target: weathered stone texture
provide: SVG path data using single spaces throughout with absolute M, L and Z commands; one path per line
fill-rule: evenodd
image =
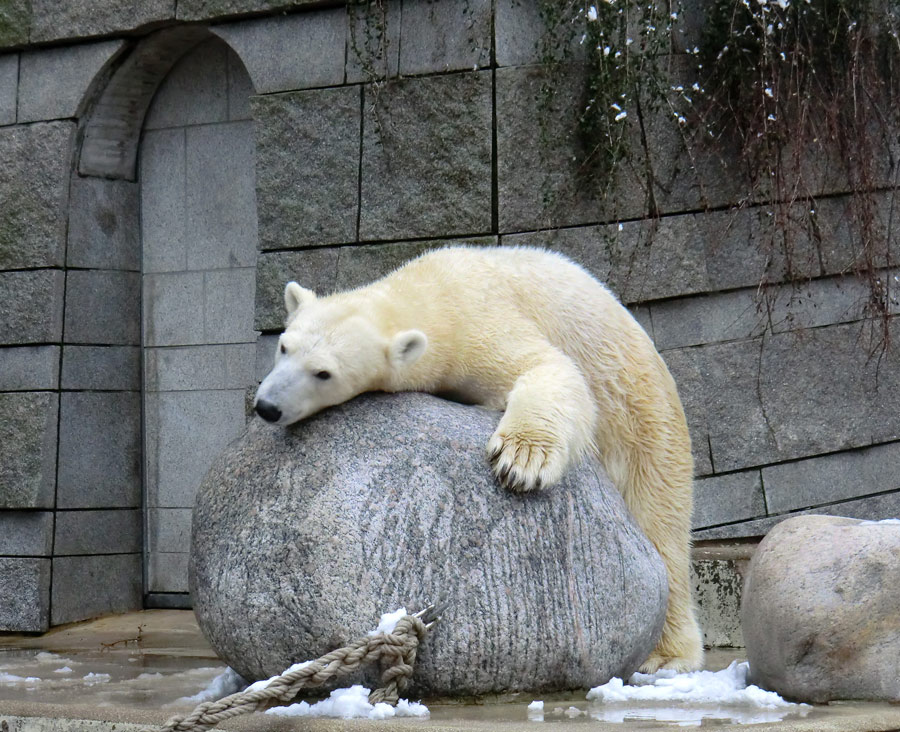
M 141 254 L 139 186 L 133 182 L 121 180 L 110 180 L 75 176 L 71 186 L 68 228 L 67 264 L 72 267 L 139 271 Z
M 255 344 L 251 343 L 144 349 L 144 386 L 149 391 L 181 391 L 230 389 L 243 388 L 255 382 Z
M 539 690 L 582 688 L 630 673 L 653 647 L 665 611 L 666 579 L 659 557 L 633 523 L 618 494 L 594 462 L 572 468 L 562 486 L 521 496 L 498 487 L 483 452 L 500 414 L 419 394 L 363 395 L 287 430 L 257 421 L 213 466 L 199 495 L 193 522 L 191 588 L 200 625 L 220 656 L 246 678 L 264 678 L 297 660 L 313 658 L 366 632 L 383 612 L 402 606 L 416 610 L 441 595 L 447 602 L 440 631 L 432 634 L 419 654 L 412 694 L 465 695 L 524 689 Z
M 697 604 L 698 617 L 703 633 L 703 644 L 708 647 L 743 647 L 744 643 L 739 620 L 744 576 L 747 566 L 747 560 L 719 559 L 695 559 L 692 563 L 691 579 L 693 595 Z
M 61 266 L 64 248 L 66 207 L 68 200 L 70 149 L 75 124 L 71 122 L 53 122 L 49 123 L 0 128 L 0 158 L 4 161 L 0 171 L 0 269 Z
M 54 552 L 55 556 L 105 554 L 140 553 L 142 549 L 142 512 L 138 509 L 125 510 L 56 511 Z
M 260 244 L 262 249 L 281 249 L 352 241 L 356 240 L 359 191 L 360 117 L 362 108 L 359 88 L 316 90 L 253 98 L 252 104 L 257 125 L 257 188 Z
M 113 613 L 121 613 L 142 608 L 142 575 L 140 554 L 120 554 L 116 555 L 58 557 L 53 559 L 52 615 L 51 623 L 56 625 Z
M 370 82 L 379 79 L 399 76 L 401 16 L 402 2 L 388 2 L 380 5 L 368 3 L 347 3 L 348 25 L 346 66 L 345 79 L 346 83 Z
M 59 346 L 25 346 L 0 348 L 0 391 L 26 391 L 53 390 L 59 388 Z
M 693 527 L 699 528 L 751 519 L 766 515 L 766 504 L 761 476 L 758 470 L 709 477 L 694 482 L 694 500 Z
M 31 24 L 31 0 L 6 0 L 0 7 L 0 47 L 4 47 L 20 45 L 27 43 Z
M 112 390 L 126 390 L 136 391 L 141 388 L 140 355 L 140 348 L 136 346 L 84 346 L 66 345 L 63 349 L 63 358 L 61 384 L 63 389 L 107 391 Z
M 900 464 L 900 442 L 870 447 L 861 450 L 824 455 L 808 459 L 765 467 L 762 471 L 767 505 L 772 513 L 785 512 L 892 490 L 900 490 L 900 474 L 897 469 Z
M 13 124 L 16 120 L 17 93 L 18 81 L 18 70 L 19 58 L 18 54 L 0 55 L 0 125 L 6 125 Z
M 56 476 L 56 461 L 58 398 L 56 394 L 47 392 L 0 393 L 0 508 L 53 508 Z
M 497 159 L 499 229 L 500 233 L 615 220 L 619 218 L 639 218 L 647 212 L 646 197 L 637 178 L 629 170 L 617 179 L 617 191 L 609 200 L 600 195 L 581 167 L 585 152 L 579 138 L 577 112 L 584 107 L 583 73 L 575 67 L 550 79 L 541 67 L 499 68 L 496 73 Z
M 900 700 L 900 564 L 900 524 L 863 524 L 853 519 L 819 516 L 803 516 L 783 522 L 770 532 L 759 546 L 751 562 L 744 592 L 741 618 L 753 683 L 795 700 L 820 703 L 837 699 Z
M 260 254 L 257 267 L 256 290 L 255 327 L 260 330 L 283 330 L 285 317 L 284 298 L 284 289 L 288 281 L 297 281 L 303 286 L 320 294 L 326 294 L 335 291 L 339 253 L 339 248 L 327 248 L 288 252 L 264 252 Z
M 81 110 L 86 101 L 91 84 L 103 67 L 125 47 L 125 42 L 117 40 L 52 49 L 24 52 L 20 58 L 18 123 L 75 117 Z
M 376 92 L 370 86 L 365 90 L 359 240 L 406 238 L 475 234 L 491 231 L 491 207 L 491 71 L 409 79 L 388 83 Z
M 691 439 L 695 475 L 707 475 L 713 472 L 709 439 L 705 393 L 708 388 L 700 367 L 695 349 L 680 349 L 668 351 L 664 354 L 664 360 L 674 379 L 683 405 Z
M 59 473 L 57 496 L 57 508 L 131 508 L 141 506 L 141 482 L 140 465 L 141 443 L 141 413 L 140 394 L 133 392 L 63 392 L 61 396 L 60 422 Z
M 232 47 L 244 64 L 256 91 L 260 94 L 337 85 L 343 83 L 348 27 L 344 8 L 336 8 L 307 13 L 300 13 L 214 26 L 210 29 Z
M 38 343 L 57 342 L 61 339 L 63 312 L 63 296 L 65 276 L 61 270 L 39 270 L 8 272 L 0 272 L 0 343 L 12 345 Z
M 140 343 L 140 299 L 141 283 L 139 274 L 131 272 L 92 270 L 74 270 L 67 273 L 65 328 L 67 342 L 89 344 L 117 344 L 128 345 Z
M 56 0 L 31 0 L 33 17 L 31 35 L 31 42 L 87 37 L 132 30 L 155 22 L 174 18 L 176 0 L 67 0 L 63 3 Z
M 49 511 L 8 511 L 0 510 L 0 556 L 49 556 L 52 550 L 53 540 L 53 513 Z
M 466 69 L 489 65 L 491 58 L 492 0 L 444 0 L 440 2 L 415 2 L 403 4 L 399 66 L 401 74 L 408 75 Z
M 47 631 L 49 624 L 49 605 L 51 568 L 49 559 L 29 558 L 10 558 L 0 557 L 0 631 L 39 633 Z
M 215 18 L 225 16 L 266 11 L 286 10 L 312 4 L 319 4 L 321 0 L 179 0 L 177 4 L 177 16 L 179 20 L 185 20 L 189 21 Z
M 189 589 L 188 575 L 189 553 L 163 552 L 165 553 L 149 553 L 148 558 L 148 590 L 152 592 L 173 593 L 187 593 Z

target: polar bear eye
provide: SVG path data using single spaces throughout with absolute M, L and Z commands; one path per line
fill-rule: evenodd
M 332 375 L 329 371 L 325 370 L 320 370 L 315 373 L 315 377 L 320 380 L 325 381 L 330 379 Z
M 282 354 L 286 354 L 286 348 L 284 344 L 281 344 L 280 347 L 280 351 Z

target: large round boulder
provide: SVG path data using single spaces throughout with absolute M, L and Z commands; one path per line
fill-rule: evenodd
M 743 593 L 742 626 L 752 682 L 796 701 L 823 702 L 840 699 L 900 701 L 900 521 L 864 522 L 856 519 L 809 515 L 788 519 L 774 527 L 760 544 L 751 561 Z
M 190 578 L 197 621 L 219 656 L 248 680 L 270 677 L 297 661 L 315 658 L 366 633 L 383 613 L 404 606 L 412 612 L 441 597 L 447 603 L 441 619 L 420 650 L 411 695 L 442 696 L 583 688 L 632 673 L 653 649 L 663 623 L 667 599 L 667 578 L 661 559 L 629 515 L 619 495 L 596 463 L 589 460 L 571 470 L 562 485 L 521 496 L 500 489 L 490 471 L 484 448 L 501 415 L 422 394 L 370 394 L 328 410 L 285 430 L 254 419 L 245 433 L 222 454 L 201 486 L 194 513 Z M 354 678 L 371 683 L 378 675 L 371 673 Z

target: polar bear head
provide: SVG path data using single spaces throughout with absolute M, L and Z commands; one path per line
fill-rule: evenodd
M 288 282 L 284 296 L 287 313 L 285 330 L 279 338 L 274 367 L 258 387 L 254 407 L 256 411 L 266 421 L 286 425 L 299 421 L 326 407 L 342 403 L 366 391 L 384 389 L 392 381 L 391 376 L 409 367 L 418 360 L 427 348 L 427 337 L 419 330 L 407 330 L 385 335 L 384 325 L 374 314 L 378 308 L 365 307 L 365 300 L 340 294 L 320 298 L 295 282 Z

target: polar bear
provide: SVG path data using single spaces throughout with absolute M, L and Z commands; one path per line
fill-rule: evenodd
M 254 409 L 267 421 L 285 426 L 367 391 L 424 391 L 505 411 L 486 449 L 499 483 L 512 490 L 528 491 L 556 484 L 570 464 L 588 451 L 597 455 L 637 521 L 662 556 L 669 575 L 669 603 L 661 640 L 641 669 L 649 673 L 663 667 L 685 672 L 702 666 L 703 648 L 690 590 L 689 573 L 693 467 L 689 433 L 674 381 L 647 334 L 607 288 L 576 264 L 558 253 L 529 247 L 454 247 L 425 253 L 370 286 L 322 297 L 292 281 L 285 286 L 286 327 L 278 342 L 275 366 L 258 387 Z

